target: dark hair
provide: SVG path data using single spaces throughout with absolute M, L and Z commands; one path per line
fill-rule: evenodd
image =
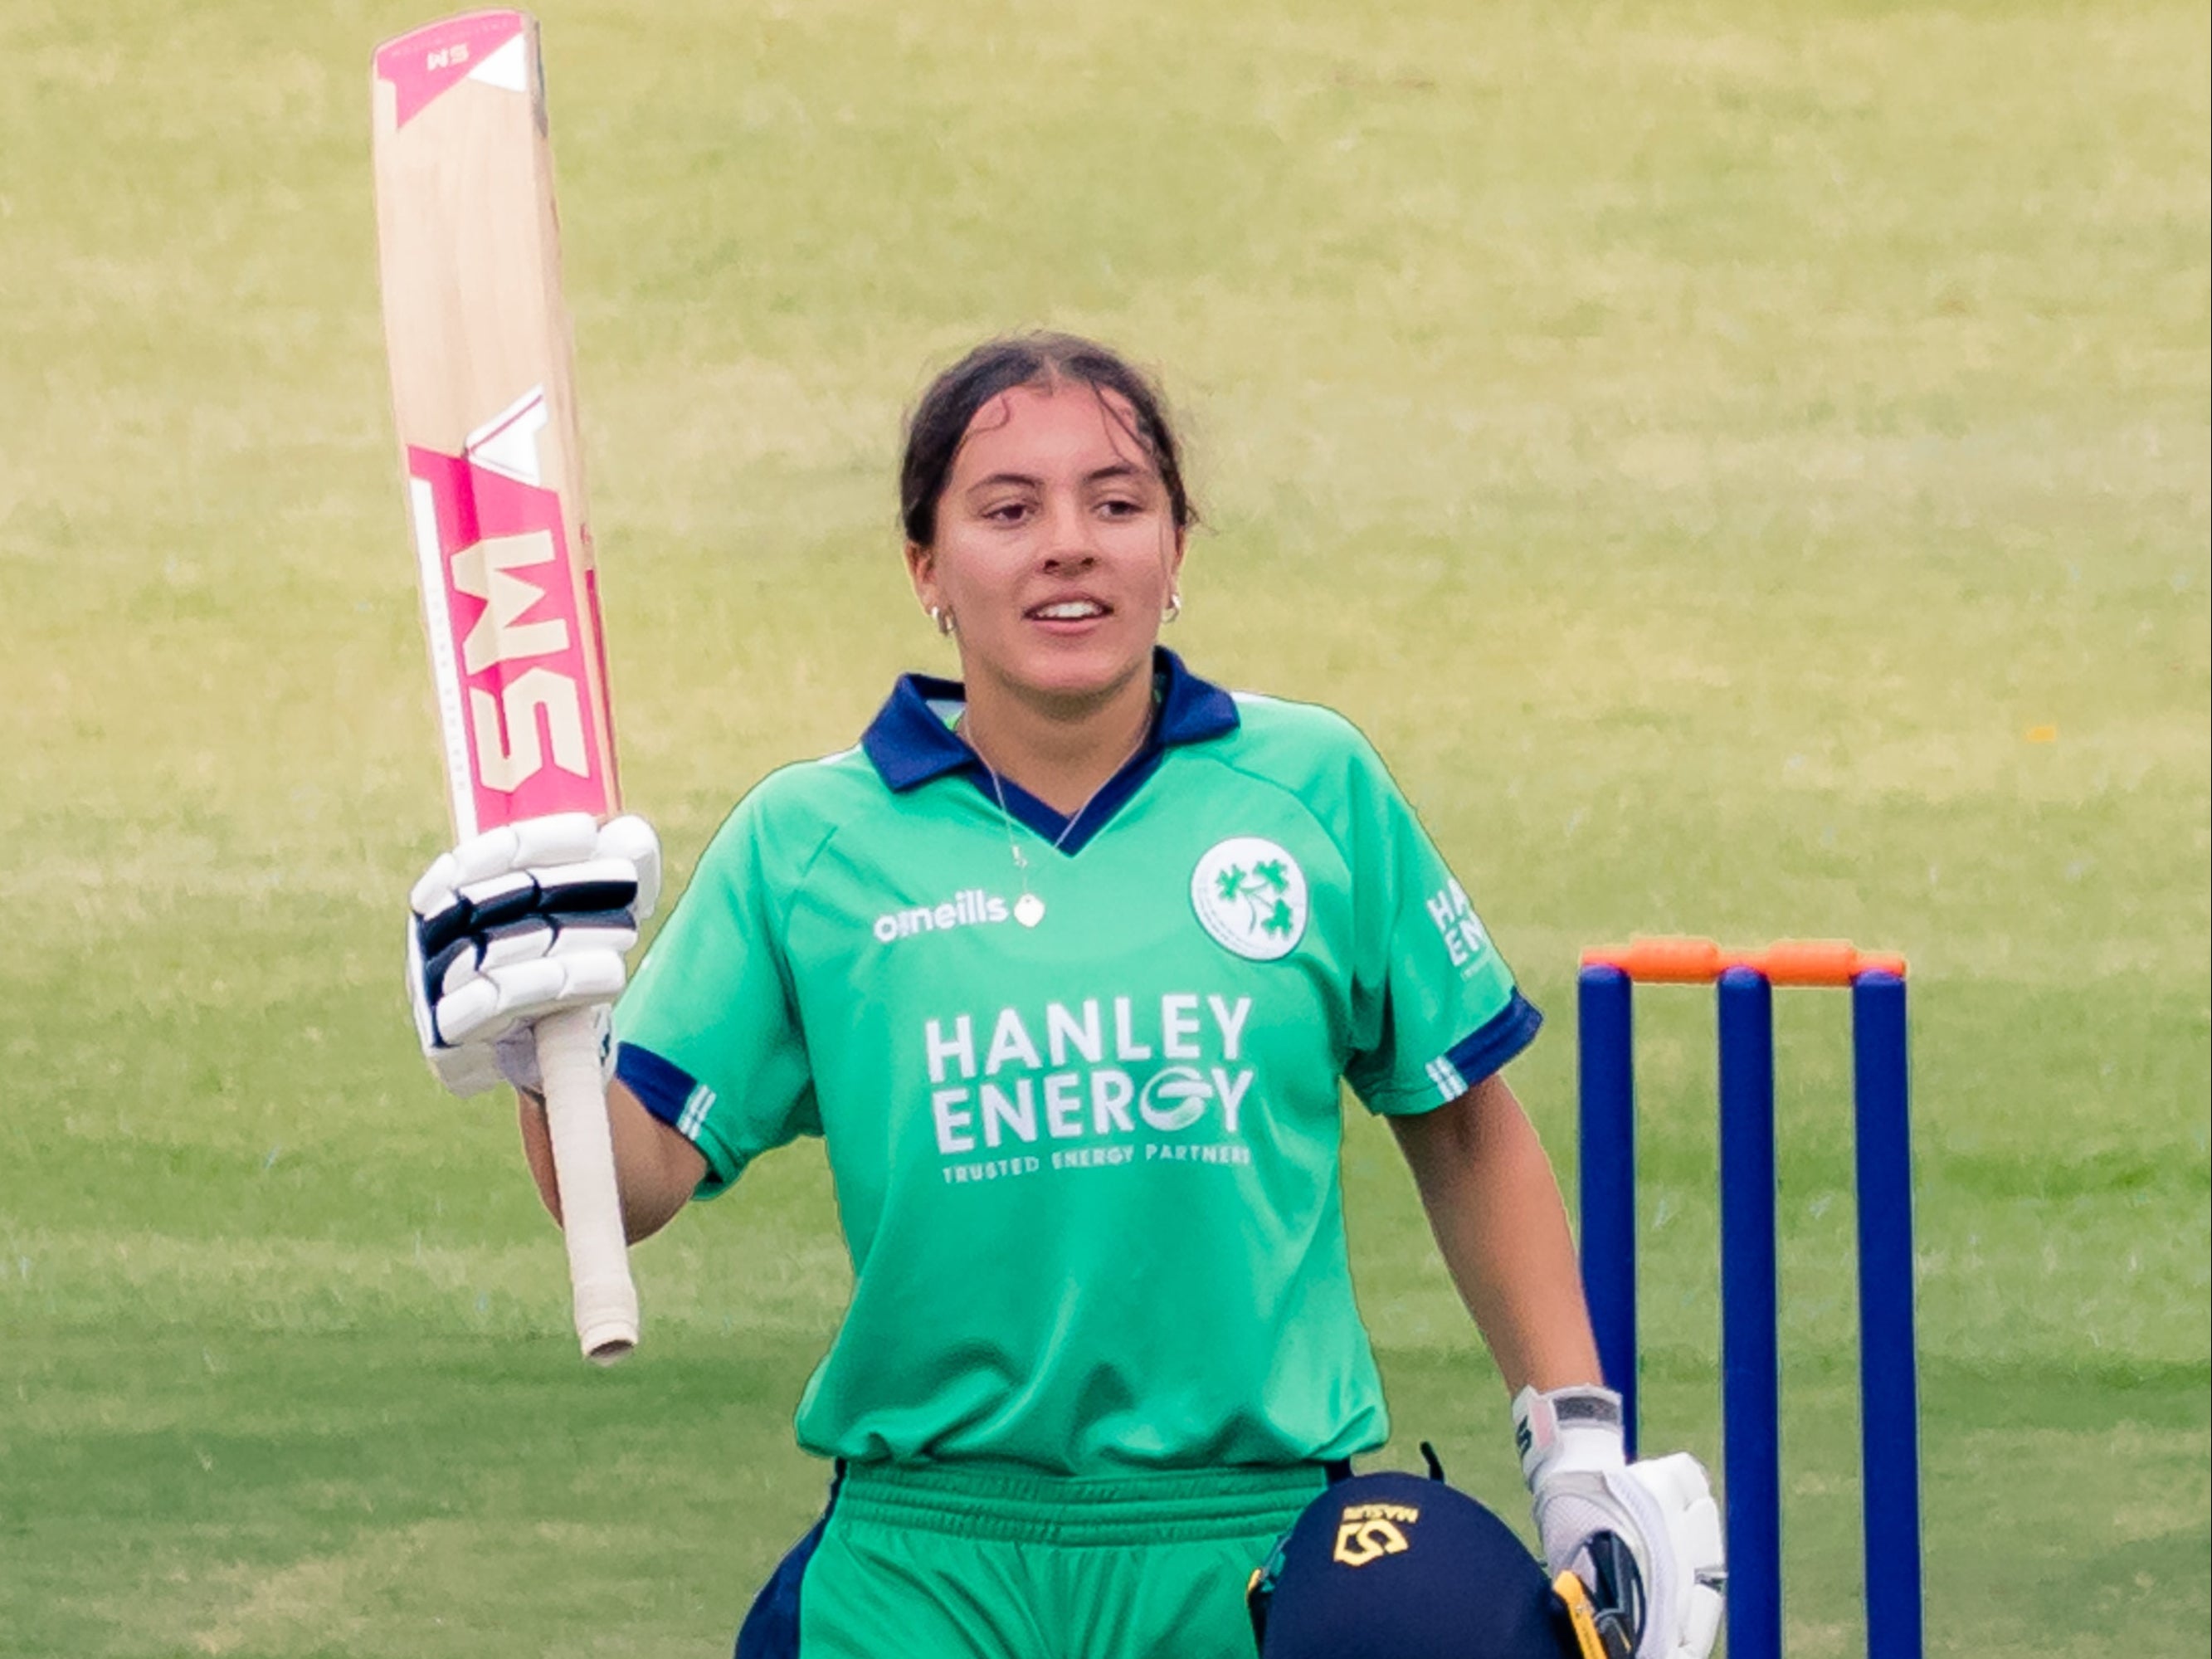
M 1179 447 L 1159 392 L 1150 379 L 1112 349 L 1091 340 L 1063 333 L 1040 331 L 1004 337 L 981 343 L 935 378 L 908 418 L 900 477 L 901 520 L 908 540 L 924 548 L 935 540 L 937 508 L 962 443 L 975 415 L 988 401 L 1016 387 L 1073 384 L 1089 386 L 1158 470 L 1177 529 L 1187 528 L 1196 518 L 1182 473 Z M 1103 396 L 1109 392 L 1127 404 L 1128 419 Z

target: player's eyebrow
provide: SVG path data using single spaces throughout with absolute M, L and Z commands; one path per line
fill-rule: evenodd
M 1093 484 L 1111 480 L 1124 479 L 1141 479 L 1148 476 L 1146 470 L 1133 464 L 1127 462 L 1118 462 L 1093 471 L 1085 477 L 1085 483 Z
M 982 477 L 967 488 L 969 494 L 994 487 L 1007 486 L 1042 489 L 1046 482 L 1037 476 L 1012 471 L 1001 471 Z M 1082 482 L 1087 485 L 1121 479 L 1140 479 L 1149 475 L 1146 469 L 1127 462 L 1116 462 L 1094 470 L 1084 476 Z

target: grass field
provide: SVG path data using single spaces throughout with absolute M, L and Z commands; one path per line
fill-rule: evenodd
M 2201 1655 L 2212 1620 L 2208 1421 L 2208 118 L 2203 4 L 1327 4 L 544 3 L 627 787 L 684 871 L 732 799 L 770 765 L 848 744 L 898 668 L 945 663 L 897 574 L 891 484 L 899 414 L 931 369 L 984 332 L 1041 322 L 1101 331 L 1162 368 L 1188 425 L 1206 517 L 1176 643 L 1217 678 L 1337 703 L 1380 742 L 1554 1026 L 1515 1077 L 1571 1173 L 1571 966 L 1579 945 L 1630 931 L 1846 934 L 1913 956 L 1930 1650 L 1954 1656 Z M 757 1583 L 817 1507 L 823 1471 L 792 1449 L 788 1416 L 847 1282 L 818 1148 L 786 1152 L 639 1252 L 647 1346 L 605 1375 L 575 1360 L 557 1251 L 497 1106 L 442 1098 L 416 1056 L 398 980 L 400 896 L 445 833 L 387 416 L 367 173 L 368 49 L 424 15 L 393 3 L 0 4 L 0 882 L 16 945 L 0 962 L 0 1653 L 33 1656 L 719 1655 Z M 1846 1062 L 1837 1004 L 1785 998 L 1784 1297 L 1791 1652 L 1817 1659 L 1858 1644 Z M 1646 1000 L 1648 1441 L 1717 1455 L 1709 1010 L 1690 993 Z M 1505 1402 L 1446 1285 L 1389 1137 L 1355 1120 L 1345 1158 L 1363 1297 L 1392 1385 L 1402 1467 L 1432 1437 L 1459 1478 L 1516 1509 Z

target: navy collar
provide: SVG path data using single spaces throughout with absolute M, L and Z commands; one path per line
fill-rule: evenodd
M 1073 831 L 1068 819 L 1010 781 L 1003 781 L 1006 811 L 1066 854 L 1074 854 L 1104 826 L 1158 766 L 1167 748 L 1206 741 L 1237 730 L 1241 718 L 1230 694 L 1191 672 L 1174 652 L 1156 647 L 1153 670 L 1158 710 L 1146 743 L 1082 811 Z M 903 674 L 861 738 L 861 746 L 888 787 L 902 794 L 936 777 L 964 771 L 988 800 L 999 801 L 990 775 L 973 750 L 951 729 L 950 720 L 964 702 L 964 687 L 957 682 L 918 674 Z

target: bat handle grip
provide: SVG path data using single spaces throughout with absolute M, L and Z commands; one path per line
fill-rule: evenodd
M 576 1328 L 584 1355 L 596 1364 L 609 1365 L 628 1354 L 639 1340 L 638 1302 L 629 1272 L 593 1009 L 581 1008 L 556 1012 L 538 1022 L 535 1032 L 571 1279 Z

